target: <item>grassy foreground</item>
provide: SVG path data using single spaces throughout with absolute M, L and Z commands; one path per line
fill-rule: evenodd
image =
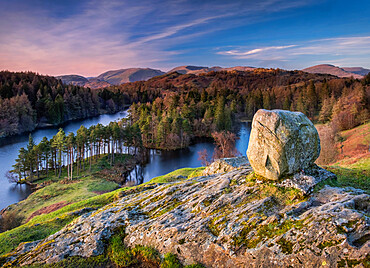
M 62 175 L 60 179 L 51 172 L 48 177 L 46 177 L 34 182 L 40 185 L 47 185 L 33 193 L 26 199 L 10 206 L 7 210 L 22 219 L 22 223 L 26 223 L 35 216 L 51 212 L 67 205 L 75 203 L 119 188 L 119 184 L 115 182 L 107 180 L 99 176 L 99 171 L 111 168 L 108 157 L 107 155 L 103 155 L 96 160 L 93 164 L 90 172 L 87 166 L 85 171 L 81 171 L 78 177 L 76 176 L 71 180 L 65 179 L 67 172 L 66 168 L 63 168 Z M 123 164 L 130 159 L 130 155 L 121 155 L 115 159 L 117 164 Z
M 58 192 L 66 198 L 74 202 L 52 212 L 35 216 L 31 218 L 28 222 L 20 226 L 0 234 L 0 255 L 6 254 L 12 251 L 21 243 L 35 241 L 46 237 L 60 230 L 74 219 L 80 216 L 83 211 L 90 210 L 96 210 L 116 200 L 127 191 L 138 191 L 146 185 L 152 183 L 164 183 L 173 181 L 180 176 L 184 178 L 192 177 L 198 172 L 205 168 L 183 168 L 159 177 L 154 178 L 144 185 L 115 189 L 119 186 L 117 184 L 100 179 L 95 179 L 91 177 L 84 178 L 79 182 L 65 185 L 57 183 L 45 187 L 35 192 L 27 199 L 19 203 L 19 208 L 26 207 L 22 210 L 25 215 L 30 215 L 38 208 L 45 207 L 45 203 L 58 202 L 62 200 L 60 196 L 56 195 L 45 201 L 41 199 L 46 194 L 60 188 L 65 190 Z M 109 189 L 114 190 L 100 195 L 93 192 L 104 189 L 107 190 Z M 82 184 L 75 190 L 72 188 L 78 184 Z M 37 207 L 32 209 L 32 204 Z
M 122 196 L 133 191 L 141 191 L 147 184 L 156 183 L 166 183 L 198 176 L 204 168 L 183 168 L 153 179 L 143 185 L 123 188 L 119 188 L 118 184 L 104 179 L 93 174 L 83 174 L 71 183 L 64 184 L 57 181 L 53 178 L 53 183 L 35 192 L 27 199 L 21 202 L 12 208 L 24 217 L 24 224 L 18 227 L 0 234 L 0 255 L 5 256 L 23 242 L 29 242 L 42 239 L 56 232 L 88 210 L 96 210 L 118 199 Z M 338 180 L 324 182 L 317 187 L 318 190 L 325 185 L 344 187 L 350 186 L 355 188 L 359 188 L 370 194 L 370 153 L 364 149 L 364 145 L 368 146 L 370 137 L 369 124 L 341 133 L 344 138 L 344 152 L 338 161 L 324 167 L 337 175 Z M 111 265 L 123 267 L 136 266 L 143 264 L 150 265 L 147 267 L 183 267 L 174 255 L 168 254 L 162 259 L 154 249 L 140 246 L 132 249 L 126 248 L 123 243 L 123 233 L 118 230 L 116 234 L 110 239 L 106 254 L 88 259 L 77 257 L 69 258 L 62 262 L 50 265 L 46 265 L 43 267 L 103 267 Z M 108 165 L 107 159 L 103 158 L 93 166 L 94 173 Z M 49 212 L 45 209 L 56 204 L 61 204 L 62 207 Z M 265 186 L 266 194 L 271 194 L 271 187 Z M 194 265 L 188 267 L 203 267 L 200 265 Z M 360 155 L 358 150 L 362 150 Z

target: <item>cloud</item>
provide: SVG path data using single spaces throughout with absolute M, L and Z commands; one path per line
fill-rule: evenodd
M 289 45 L 285 46 L 273 46 L 260 48 L 256 48 L 251 50 L 245 51 L 236 50 L 222 51 L 221 51 L 216 54 L 225 55 L 229 55 L 236 56 L 239 58 L 248 58 L 250 54 L 251 55 L 259 54 L 263 52 L 274 50 L 281 50 L 297 46 L 295 45 Z
M 23 0 L 8 3 L 5 8 L 0 9 L 0 69 L 21 70 L 30 70 L 52 75 L 74 73 L 90 76 L 96 75 L 109 69 L 133 67 L 162 67 L 185 51 L 190 52 L 181 46 L 187 43 L 196 44 L 196 40 L 213 32 L 257 22 L 266 18 L 267 14 L 307 4 L 307 0 L 298 0 L 290 1 L 274 0 L 254 1 L 250 0 L 226 2 L 222 1 L 151 1 L 147 0 L 139 1 L 100 0 L 68 1 L 62 4 L 52 1 L 47 4 L 43 1 Z M 250 55 L 274 49 L 265 48 Z M 197 50 L 196 45 L 193 51 Z
M 310 40 L 295 44 L 252 48 L 248 47 L 242 48 L 223 50 L 222 49 L 216 53 L 220 55 L 230 56 L 236 59 L 250 60 L 256 63 L 264 62 L 270 62 L 273 66 L 283 62 L 285 66 L 287 62 L 291 62 L 291 66 L 294 66 L 298 61 L 302 62 L 303 58 L 306 64 L 312 64 L 329 63 L 342 65 L 356 65 L 369 66 L 370 54 L 370 36 L 360 36 L 358 37 L 346 37 L 330 38 Z M 299 66 L 300 68 L 305 66 Z

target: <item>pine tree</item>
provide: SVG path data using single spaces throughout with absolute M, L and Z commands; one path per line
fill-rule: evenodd
M 29 174 L 31 179 L 33 178 L 33 174 L 35 162 L 35 151 L 33 150 L 35 146 L 35 143 L 33 139 L 32 134 L 29 134 L 29 141 L 27 147 L 27 151 L 26 162 L 29 169 Z
M 52 146 L 56 149 L 58 156 L 58 163 L 59 173 L 58 178 L 60 178 L 62 170 L 62 157 L 66 142 L 66 138 L 65 133 L 61 127 L 58 132 L 53 138 L 53 142 Z
M 225 100 L 223 96 L 217 98 L 217 104 L 215 112 L 215 123 L 218 130 L 224 130 L 225 128 Z
M 72 132 L 70 132 L 66 138 L 65 145 L 66 143 L 67 155 L 67 162 L 68 168 L 67 166 L 68 172 L 68 179 L 71 180 L 73 179 L 73 172 L 74 156 L 75 138 L 74 133 Z
M 26 165 L 27 151 L 23 146 L 19 151 L 18 157 L 15 161 L 15 163 L 13 166 L 14 170 L 13 168 L 12 172 L 18 174 L 19 180 L 26 177 L 26 172 L 27 168 Z

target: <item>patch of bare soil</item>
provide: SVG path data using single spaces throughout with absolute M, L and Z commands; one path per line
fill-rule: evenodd
M 29 217 L 26 222 L 30 221 L 33 217 L 43 214 L 47 214 L 57 210 L 69 204 L 71 204 L 64 201 L 58 203 L 56 203 L 38 210 L 32 213 Z

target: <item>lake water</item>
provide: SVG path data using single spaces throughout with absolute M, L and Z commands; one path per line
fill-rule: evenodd
M 210 157 L 214 151 L 214 146 L 212 142 L 199 142 L 192 145 L 185 149 L 178 150 L 172 151 L 167 151 L 153 150 L 151 151 L 149 163 L 144 166 L 139 172 L 138 181 L 141 182 L 146 182 L 155 177 L 163 175 L 180 168 L 191 167 L 200 167 L 202 162 L 198 159 L 199 157 L 198 152 L 204 149 L 206 149 Z M 240 128 L 238 132 L 238 136 L 239 138 L 236 143 L 236 147 L 240 154 L 241 155 L 246 156 L 246 151 L 248 146 L 250 133 L 250 123 L 246 123 L 242 122 L 244 123 L 240 123 Z M 133 170 L 132 175 L 133 173 L 135 177 L 135 172 Z
M 198 151 L 206 149 L 211 156 L 215 146 L 210 142 L 199 142 L 184 149 L 172 151 L 166 151 L 152 150 L 150 156 L 149 162 L 144 166 L 140 168 L 138 173 L 132 172 L 131 176 L 137 176 L 136 181 L 141 182 L 149 181 L 151 178 L 165 174 L 177 169 L 187 167 L 198 167 L 202 165 L 198 157 Z M 11 170 L 19 151 L 20 147 L 26 147 L 28 143 L 28 134 L 8 138 L 0 141 L 0 210 L 11 204 L 15 203 L 26 198 L 32 192 L 27 185 L 20 185 L 10 184 L 4 174 L 9 170 Z M 100 123 L 107 126 L 111 122 L 127 116 L 127 110 L 119 113 L 109 115 L 107 114 L 92 118 L 80 121 L 73 121 L 63 126 L 64 132 L 76 132 L 82 124 L 86 127 Z M 250 132 L 250 123 L 241 123 L 238 136 L 241 138 L 237 141 L 236 146 L 241 155 L 246 155 L 246 150 L 248 145 Z M 50 128 L 37 130 L 31 133 L 36 143 L 39 143 L 45 135 L 49 139 L 58 132 L 59 128 Z
M 15 203 L 26 198 L 31 192 L 30 188 L 25 185 L 10 184 L 5 176 L 7 171 L 12 169 L 12 165 L 15 164 L 15 160 L 21 147 L 27 147 L 29 134 L 6 138 L 0 141 L 0 210 L 11 204 Z M 80 121 L 73 121 L 62 126 L 66 133 L 71 132 L 76 133 L 82 124 L 87 128 L 93 125 L 100 123 L 107 126 L 111 122 L 127 116 L 127 111 L 114 114 L 106 114 Z M 49 139 L 53 137 L 58 131 L 60 127 L 50 128 L 37 130 L 31 133 L 36 143 L 39 143 L 45 135 Z

